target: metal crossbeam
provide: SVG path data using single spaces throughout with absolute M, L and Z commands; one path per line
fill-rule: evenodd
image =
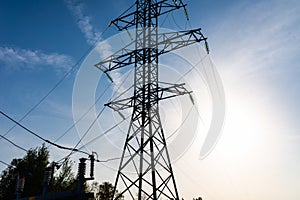
M 144 22 L 142 20 L 144 12 L 142 9 L 143 5 L 141 1 L 136 1 L 134 5 L 133 5 L 119 16 L 119 17 L 115 19 L 110 22 L 110 26 L 112 25 L 116 26 L 119 31 L 122 31 L 136 26 L 136 21 L 140 22 Z M 163 0 L 152 4 L 152 6 L 153 10 L 152 10 L 148 20 L 154 19 L 158 16 L 160 16 L 168 13 L 181 8 L 185 8 L 186 4 L 183 4 L 181 0 L 173 0 L 171 3 L 170 0 Z
M 180 48 L 199 42 L 207 40 L 202 33 L 200 28 L 186 31 L 175 32 L 163 33 L 158 33 L 158 44 L 150 44 L 147 48 L 152 49 L 157 45 L 158 47 L 158 56 Z M 135 41 L 130 43 L 124 48 L 123 48 L 107 58 L 94 65 L 102 71 L 106 73 L 110 71 L 128 66 L 134 64 L 136 60 L 140 60 L 143 54 L 144 49 L 133 50 L 128 47 L 132 47 L 135 42 Z
M 153 100 L 148 103 L 153 104 L 154 104 L 158 101 L 174 97 L 192 93 L 192 91 L 188 91 L 184 86 L 185 85 L 184 83 L 180 84 L 172 84 L 164 83 L 172 86 L 167 87 L 163 87 L 159 86 L 154 90 L 153 88 L 151 92 L 152 94 L 157 93 L 157 94 Z M 134 104 L 135 100 L 140 98 L 141 92 L 135 96 L 129 97 L 128 98 L 120 99 L 116 98 L 116 99 L 106 104 L 105 105 L 116 111 L 120 111 L 128 108 L 132 108 L 134 105 L 137 107 L 141 106 L 140 104 Z

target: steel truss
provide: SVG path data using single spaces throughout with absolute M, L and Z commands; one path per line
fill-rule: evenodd
M 128 66 L 134 66 L 134 71 L 133 96 L 122 99 L 118 98 L 105 105 L 118 112 L 128 108 L 132 108 L 132 114 L 122 155 L 115 183 L 115 188 L 121 189 L 118 196 L 114 195 L 114 200 L 126 195 L 134 199 L 179 199 L 179 197 L 163 130 L 159 112 L 159 101 L 164 99 L 192 93 L 186 89 L 183 84 L 177 84 L 163 83 L 159 82 L 158 73 L 158 66 L 159 56 L 171 51 L 199 42 L 206 40 L 200 29 L 196 29 L 184 31 L 164 33 L 158 33 L 158 17 L 165 14 L 181 8 L 186 12 L 185 7 L 181 0 L 137 0 L 133 6 L 132 6 L 119 17 L 111 22 L 111 25 L 115 25 L 120 31 L 135 27 L 135 37 L 133 41 L 123 48 L 95 65 L 106 74 L 114 70 Z

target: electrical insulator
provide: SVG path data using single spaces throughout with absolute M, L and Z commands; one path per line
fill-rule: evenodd
M 90 162 L 91 160 L 90 167 L 90 177 L 93 178 L 94 176 L 94 162 L 95 160 L 94 155 L 90 155 L 89 158 L 90 156 Z
M 85 164 L 86 159 L 85 158 L 81 158 L 80 161 L 78 169 L 78 177 L 80 178 L 84 178 L 85 177 L 86 167 L 86 162 Z

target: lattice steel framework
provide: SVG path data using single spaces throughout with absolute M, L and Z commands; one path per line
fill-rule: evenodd
M 158 30 L 158 17 L 181 8 L 185 11 L 186 15 L 185 5 L 179 0 L 137 0 L 133 6 L 132 6 L 120 16 L 111 22 L 111 25 L 115 25 L 119 31 L 135 28 L 135 33 L 134 38 L 131 43 L 95 65 L 97 67 L 107 74 L 116 69 L 131 65 L 134 67 L 134 80 L 133 87 L 134 91 L 132 97 L 122 99 L 118 98 L 105 105 L 118 112 L 127 108 L 132 108 L 132 114 L 124 147 L 114 187 L 119 189 L 119 196 L 114 195 L 114 199 L 118 199 L 121 195 L 135 199 L 179 199 L 179 197 L 163 130 L 159 112 L 159 101 L 165 99 L 177 96 L 191 93 L 182 84 L 160 83 L 158 73 L 158 66 L 159 56 L 168 52 L 197 42 L 206 41 L 200 29 L 196 29 L 176 32 L 160 33 Z

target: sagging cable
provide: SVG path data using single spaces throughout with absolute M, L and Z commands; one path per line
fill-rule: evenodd
M 184 11 L 187 21 L 189 21 L 189 16 L 185 5 L 184 8 L 183 6 Z

